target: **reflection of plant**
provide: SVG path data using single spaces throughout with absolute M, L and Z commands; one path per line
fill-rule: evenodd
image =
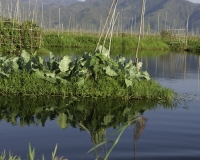
M 111 134 L 111 136 L 115 134 L 119 133 L 118 136 L 115 141 L 105 140 L 100 143 L 96 144 L 95 145 L 93 148 L 88 151 L 88 153 L 89 153 L 94 150 L 95 150 L 99 147 L 103 145 L 108 143 L 112 143 L 113 144 L 109 151 L 107 152 L 105 157 L 104 160 L 107 160 L 112 151 L 119 141 L 119 140 L 121 137 L 123 133 L 128 126 L 136 120 L 133 120 L 125 124 L 120 127 L 115 131 Z M 98 159 L 98 155 L 96 155 L 97 157 Z
M 138 130 L 140 134 L 145 122 L 144 118 L 139 116 L 146 110 L 151 109 L 157 107 L 158 101 L 133 101 L 130 103 L 126 101 L 116 100 L 111 100 L 107 101 L 106 99 L 92 100 L 88 101 L 83 99 L 82 101 L 76 101 L 76 99 L 50 98 L 43 98 L 43 97 L 35 99 L 35 98 L 29 99 L 31 98 L 9 97 L 0 97 L 0 121 L 4 120 L 13 124 L 14 125 L 21 125 L 21 127 L 28 125 L 32 125 L 36 126 L 40 125 L 45 126 L 46 120 L 53 120 L 57 119 L 58 126 L 63 129 L 65 129 L 69 126 L 75 128 L 79 127 L 81 131 L 82 130 L 87 130 L 90 134 L 94 144 L 99 144 L 103 142 L 107 142 L 104 136 L 106 133 L 106 129 L 111 128 L 118 128 L 115 133 L 119 133 L 119 135 L 115 142 L 111 142 L 113 146 L 110 153 L 114 147 L 122 134 L 126 127 L 134 122 L 134 124 L 137 124 L 137 127 L 142 127 Z M 168 108 L 172 107 L 172 103 L 165 104 L 163 101 L 163 105 Z M 19 124 L 17 123 L 17 119 L 19 119 Z

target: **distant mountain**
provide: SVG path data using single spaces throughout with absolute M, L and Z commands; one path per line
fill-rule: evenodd
M 60 29 L 62 27 L 68 29 L 81 29 L 98 31 L 100 26 L 104 23 L 107 16 L 108 11 L 113 0 L 88 0 L 84 1 L 74 0 L 37 0 L 37 18 L 36 20 L 40 25 L 41 21 L 42 9 L 43 7 L 43 25 L 47 28 L 52 28 L 58 27 L 59 21 L 60 23 Z M 195 31 L 200 30 L 200 5 L 184 0 L 146 0 L 145 21 L 145 30 L 149 29 L 153 32 L 157 31 L 161 31 L 163 29 L 181 28 L 185 28 L 188 15 L 190 16 L 189 21 L 189 29 Z M 140 18 L 142 2 L 141 0 L 118 0 L 117 12 L 119 12 L 118 19 L 116 23 L 117 28 L 123 32 L 133 30 L 138 31 L 139 27 Z M 22 13 L 22 8 L 25 8 L 25 12 L 28 10 L 29 2 L 30 1 L 30 7 L 32 11 L 35 5 L 36 0 L 24 0 L 20 0 L 20 7 Z M 6 6 L 6 3 L 12 3 L 7 0 L 1 0 L 1 6 Z M 60 21 L 59 20 L 59 9 L 60 7 Z M 18 0 L 14 0 L 16 4 L 17 1 Z M 13 0 L 9 0 L 12 1 L 14 4 Z

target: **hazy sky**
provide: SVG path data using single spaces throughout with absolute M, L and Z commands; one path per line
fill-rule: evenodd
M 187 0 L 192 2 L 195 3 L 200 3 L 200 0 Z

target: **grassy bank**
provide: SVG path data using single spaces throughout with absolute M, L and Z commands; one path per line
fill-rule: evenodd
M 97 34 L 75 33 L 77 34 L 69 33 L 61 33 L 60 32 L 59 37 L 57 32 L 50 32 L 52 33 L 45 32 L 44 35 L 43 42 L 43 46 L 46 47 L 60 47 L 79 48 L 95 48 L 99 38 L 99 35 Z M 122 49 L 120 48 L 127 49 L 137 49 L 138 37 L 137 35 L 124 34 L 120 34 L 120 35 L 116 36 L 118 35 L 113 36 L 112 40 L 112 44 L 111 48 L 114 49 Z M 170 50 L 169 45 L 167 45 L 163 40 L 162 42 L 161 36 L 156 36 L 150 35 L 143 38 L 142 39 L 140 45 L 140 49 L 147 49 L 166 50 Z M 108 40 L 105 45 L 108 46 Z
M 10 96 L 14 95 L 25 96 L 51 96 L 74 97 L 82 97 L 99 98 L 97 97 L 106 98 L 111 98 L 134 99 L 162 99 L 169 100 L 173 99 L 174 94 L 173 90 L 166 88 L 162 87 L 161 85 L 156 82 L 152 80 L 147 81 L 145 80 L 138 81 L 133 79 L 133 87 L 125 87 L 124 81 L 119 79 L 113 79 L 109 77 L 102 77 L 97 81 L 90 79 L 85 82 L 84 86 L 79 87 L 76 81 L 72 82 L 67 80 L 64 85 L 60 83 L 56 84 L 38 78 L 37 74 L 33 73 L 32 74 L 25 72 L 20 73 L 14 73 L 8 78 L 0 78 L 0 96 Z

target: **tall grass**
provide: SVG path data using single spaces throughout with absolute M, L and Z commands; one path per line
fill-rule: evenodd
M 43 42 L 43 46 L 46 47 L 66 47 L 85 48 L 95 48 L 96 45 L 98 41 L 99 36 L 96 34 L 77 34 L 75 35 L 71 33 L 62 33 L 58 36 L 56 32 L 52 32 L 50 33 L 45 33 L 44 35 Z M 136 49 L 137 45 L 138 37 L 138 35 L 134 35 L 124 34 L 124 33 L 117 36 L 118 35 L 113 35 L 111 48 L 113 49 L 117 48 L 130 49 Z M 156 36 L 150 35 L 142 38 L 140 46 L 141 49 L 151 49 L 170 50 L 169 45 L 168 45 L 163 41 L 159 35 Z M 109 45 L 107 41 L 106 46 L 108 46 Z

